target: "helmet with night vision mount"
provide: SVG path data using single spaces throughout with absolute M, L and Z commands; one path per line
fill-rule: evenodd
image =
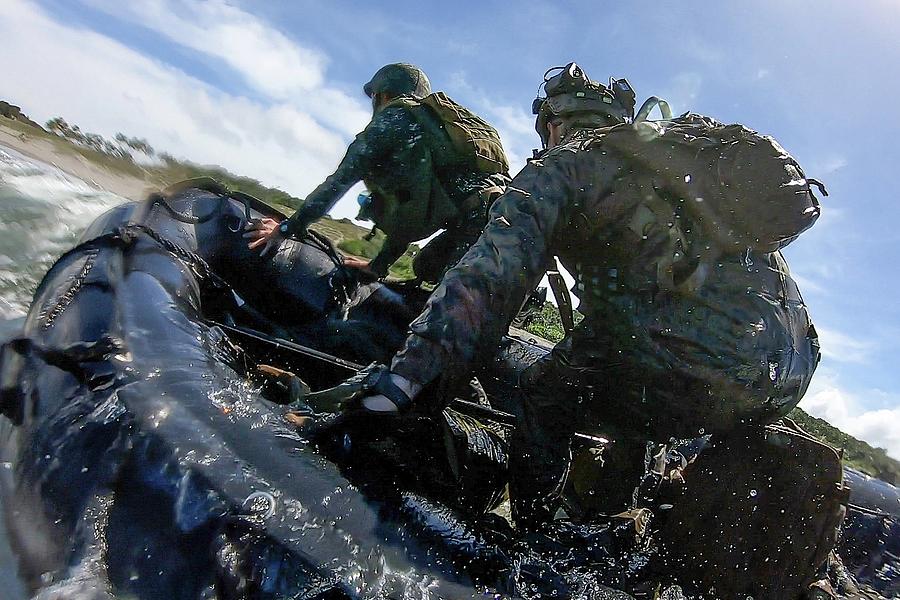
M 546 147 L 548 140 L 547 124 L 555 118 L 566 118 L 578 123 L 600 127 L 629 122 L 634 118 L 635 94 L 627 80 L 610 78 L 609 87 L 591 80 L 577 63 L 572 62 L 562 67 L 552 67 L 545 72 L 542 85 L 545 95 L 536 97 L 532 105 L 532 112 L 536 117 L 535 128 Z

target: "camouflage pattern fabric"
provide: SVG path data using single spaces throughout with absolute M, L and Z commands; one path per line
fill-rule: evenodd
M 439 282 L 447 270 L 456 264 L 479 237 L 486 221 L 489 208 L 502 192 L 502 188 L 495 187 L 482 190 L 463 203 L 469 205 L 467 210 L 457 222 L 427 243 L 414 257 L 412 266 L 416 276 L 424 281 L 434 283 Z
M 464 379 L 469 370 L 496 352 L 498 342 L 527 295 L 537 284 L 554 254 L 578 280 L 575 291 L 586 319 L 526 376 L 525 413 L 535 412 L 534 428 L 525 423 L 512 450 L 520 465 L 532 460 L 531 474 L 551 465 L 541 494 L 563 477 L 568 461 L 568 439 L 576 428 L 613 429 L 624 438 L 663 439 L 729 431 L 739 427 L 772 422 L 792 409 L 805 391 L 819 358 L 818 342 L 806 308 L 780 254 L 745 253 L 718 257 L 714 264 L 698 263 L 691 232 L 697 231 L 674 206 L 668 215 L 643 201 L 648 191 L 626 160 L 605 150 L 598 137 L 585 129 L 525 167 L 495 204 L 483 234 L 432 294 L 423 313 L 411 324 L 412 334 L 391 367 L 394 372 L 423 385 L 440 378 L 446 387 Z M 692 285 L 669 289 L 658 284 L 662 267 L 694 280 Z M 672 236 L 673 227 L 685 235 Z
M 350 145 L 338 168 L 307 197 L 302 207 L 291 218 L 293 230 L 303 229 L 329 211 L 340 198 L 357 182 L 362 181 L 380 197 L 392 199 L 393 210 L 376 212 L 375 223 L 388 237 L 380 254 L 372 261 L 371 268 L 381 274 L 386 273 L 389 266 L 401 256 L 411 242 L 426 237 L 441 228 L 455 226 L 455 220 L 445 218 L 456 210 L 452 207 L 463 205 L 469 197 L 483 189 L 508 182 L 502 175 L 492 175 L 461 167 L 440 168 L 440 165 L 454 165 L 459 162 L 443 156 L 451 145 L 438 146 L 431 143 L 422 126 L 406 107 L 388 106 L 375 114 L 367 126 Z M 478 215 L 480 230 L 486 219 L 486 211 Z M 436 205 L 441 207 L 442 215 L 431 214 Z

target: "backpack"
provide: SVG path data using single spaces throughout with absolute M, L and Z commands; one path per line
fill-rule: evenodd
M 658 535 L 667 572 L 676 573 L 679 581 L 694 586 L 716 598 L 763 598 L 775 600 L 800 598 L 818 577 L 829 553 L 835 546 L 849 499 L 849 489 L 844 485 L 841 458 L 836 450 L 809 435 L 787 418 L 759 430 L 752 429 L 712 440 L 712 444 L 682 469 L 683 486 L 671 486 L 659 497 L 654 511 L 660 518 Z
M 442 92 L 435 92 L 421 99 L 403 97 L 395 101 L 401 105 L 411 108 L 414 116 L 432 136 L 439 140 L 449 137 L 455 151 L 463 160 L 481 172 L 491 174 L 508 172 L 509 164 L 498 133 L 492 126 L 463 106 L 457 103 Z M 425 106 L 434 119 L 423 115 L 415 108 Z
M 692 113 L 687 113 L 677 118 L 659 121 L 642 121 L 614 126 L 603 132 L 602 143 L 628 159 L 652 180 L 653 187 L 669 199 L 676 199 L 703 235 L 704 239 L 714 243 L 717 250 L 726 253 L 740 253 L 749 248 L 765 253 L 783 248 L 815 223 L 820 213 L 819 202 L 810 189 L 810 182 L 819 186 L 824 195 L 828 195 L 817 181 L 806 179 L 798 163 L 771 137 L 762 135 L 739 124 L 725 125 L 711 118 Z

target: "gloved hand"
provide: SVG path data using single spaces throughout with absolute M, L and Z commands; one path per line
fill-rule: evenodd
M 384 365 L 374 364 L 333 388 L 309 394 L 304 399 L 308 408 L 287 414 L 286 419 L 306 435 L 315 435 L 342 423 L 350 415 L 364 413 L 385 415 L 394 414 L 409 407 L 411 400 L 421 391 L 422 386 L 403 377 L 389 372 Z
M 396 412 L 407 407 L 421 390 L 422 386 L 399 375 L 392 373 L 382 378 L 376 385 L 374 391 L 383 392 L 363 397 L 360 401 L 360 406 L 366 410 L 374 412 Z

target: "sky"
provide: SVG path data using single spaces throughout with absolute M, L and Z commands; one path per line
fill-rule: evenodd
M 820 334 L 824 357 L 801 407 L 900 459 L 900 307 L 900 237 L 897 187 L 900 75 L 900 2 L 889 0 L 850 2 L 762 0 L 736 3 L 632 1 L 515 2 L 486 0 L 432 3 L 419 0 L 384 3 L 303 0 L 241 1 L 0 0 L 0 98 L 18 104 L 37 122 L 61 115 L 84 130 L 111 137 L 117 132 L 145 138 L 157 149 L 204 164 L 217 164 L 303 198 L 335 168 L 353 136 L 365 126 L 372 112 L 361 87 L 382 64 L 403 61 L 420 65 L 438 88 L 496 125 L 516 171 L 539 143 L 529 109 L 546 68 L 576 60 L 594 80 L 626 76 L 638 93 L 638 102 L 653 94 L 667 99 L 676 113 L 692 110 L 772 135 L 799 160 L 808 175 L 824 182 L 830 193 L 818 223 L 785 251 Z M 355 188 L 331 212 L 339 218 L 356 215 Z

